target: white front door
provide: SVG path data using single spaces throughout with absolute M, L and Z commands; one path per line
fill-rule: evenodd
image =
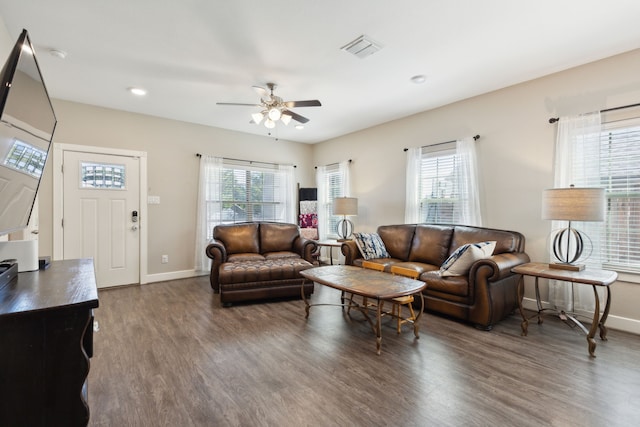
M 140 206 L 140 185 L 139 158 L 126 156 L 70 151 L 65 150 L 63 156 L 63 259 L 94 258 L 98 288 L 140 283 L 140 234 L 139 230 Z

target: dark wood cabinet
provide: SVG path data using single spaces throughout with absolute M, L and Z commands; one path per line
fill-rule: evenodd
M 0 426 L 68 426 L 87 425 L 89 420 L 89 409 L 87 397 L 87 377 L 93 349 L 93 309 L 99 307 L 94 267 L 92 259 L 53 261 L 47 270 L 19 273 L 18 278 L 0 289 Z

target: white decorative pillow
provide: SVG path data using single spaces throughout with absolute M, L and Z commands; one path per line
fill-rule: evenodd
M 457 276 L 466 275 L 474 262 L 478 260 L 488 258 L 492 255 L 496 245 L 496 241 L 487 241 L 485 242 L 473 243 L 465 244 L 454 251 L 442 265 L 440 269 L 441 276 Z
M 386 258 L 390 257 L 382 240 L 377 233 L 353 233 L 354 239 L 361 253 L 365 260 L 380 258 Z

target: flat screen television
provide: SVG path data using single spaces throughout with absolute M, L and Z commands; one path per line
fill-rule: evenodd
M 41 180 L 57 121 L 28 33 L 23 30 L 0 73 L 0 236 L 27 227 Z

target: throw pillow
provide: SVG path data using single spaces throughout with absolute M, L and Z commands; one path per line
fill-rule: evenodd
M 440 269 L 440 274 L 443 276 L 459 276 L 467 274 L 473 263 L 478 260 L 488 258 L 492 255 L 496 245 L 496 241 L 488 241 L 486 242 L 472 243 L 466 244 L 460 247 L 449 256 L 442 265 Z
M 354 239 L 361 253 L 365 260 L 380 258 L 386 258 L 390 257 L 382 240 L 377 233 L 353 233 Z

